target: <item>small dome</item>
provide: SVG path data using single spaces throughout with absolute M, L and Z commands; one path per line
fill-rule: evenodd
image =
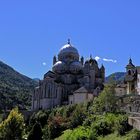
M 86 59 L 85 64 L 89 64 L 89 60 L 87 60 Z
M 60 49 L 60 51 L 58 55 L 58 58 L 61 62 L 63 59 L 63 61 L 67 60 L 65 61 L 71 60 L 69 61 L 74 60 L 79 60 L 79 55 L 78 50 L 69 43 L 65 45 Z
M 77 73 L 83 70 L 83 67 L 81 63 L 77 61 L 76 62 L 72 62 L 70 66 L 70 71 L 73 73 Z
M 66 67 L 65 63 L 61 61 L 59 61 L 55 63 L 52 69 L 53 69 L 54 72 L 59 73 L 63 73 L 65 71 Z

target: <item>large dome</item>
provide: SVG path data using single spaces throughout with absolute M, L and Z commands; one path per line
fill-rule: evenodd
M 75 48 L 70 44 L 67 44 L 65 45 L 61 48 L 59 53 L 63 54 L 64 53 L 70 53 L 68 52 L 78 54 L 78 50 Z
M 68 42 L 68 44 L 64 45 L 60 50 L 59 54 L 58 55 L 58 59 L 61 61 L 68 61 L 79 60 L 79 55 L 78 50 L 74 47 Z

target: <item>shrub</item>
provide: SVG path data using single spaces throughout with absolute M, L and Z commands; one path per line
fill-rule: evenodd
M 19 114 L 18 108 L 14 108 L 10 113 L 7 119 L 3 121 L 0 125 L 0 139 L 3 140 L 21 140 L 24 134 L 24 119 L 22 114 L 20 112 Z
M 33 127 L 36 122 L 39 122 L 40 123 L 42 128 L 47 124 L 47 121 L 49 117 L 50 111 L 48 110 L 45 111 L 43 110 L 40 111 L 36 113 L 33 113 L 31 117 L 30 118 L 29 125 L 30 123 L 28 130 L 29 131 L 30 131 L 32 127 Z
M 79 104 L 79 107 L 78 104 L 72 115 L 71 120 L 71 128 L 75 128 L 80 125 L 82 125 L 84 120 L 85 120 L 86 116 L 86 112 L 85 109 L 81 108 Z
M 113 86 L 106 86 L 102 92 L 98 97 L 94 99 L 93 108 L 93 112 L 95 113 L 100 112 L 98 113 L 107 112 L 116 112 L 116 104 L 115 91 Z
M 64 134 L 57 139 L 55 140 L 89 140 L 90 129 L 88 128 L 86 128 L 81 126 L 77 128 L 72 130 L 68 130 L 64 131 Z
M 133 128 L 128 124 L 128 117 L 125 115 L 119 115 L 116 121 L 116 129 L 119 135 L 126 135 L 124 134 Z

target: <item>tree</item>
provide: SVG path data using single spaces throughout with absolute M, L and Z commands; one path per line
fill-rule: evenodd
M 22 140 L 22 139 L 24 132 L 24 119 L 22 114 L 20 112 L 19 114 L 18 108 L 14 108 L 10 113 L 7 119 L 3 121 L 0 125 L 0 139 L 3 140 Z
M 30 140 L 42 140 L 43 133 L 42 130 L 40 123 L 36 122 L 32 129 L 31 130 L 29 134 L 27 139 Z
M 102 92 L 94 101 L 93 108 L 94 112 L 112 112 L 116 111 L 116 102 L 115 93 L 114 86 L 110 85 L 107 85 Z
M 82 124 L 85 119 L 87 114 L 86 113 L 86 109 L 83 107 L 79 105 L 81 104 L 77 105 L 77 106 L 73 113 L 71 117 L 71 127 L 72 129 L 78 127 L 76 126 L 82 125 Z

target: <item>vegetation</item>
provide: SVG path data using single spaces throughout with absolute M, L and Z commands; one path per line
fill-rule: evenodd
M 114 73 L 110 75 L 107 77 L 106 78 L 106 83 L 109 83 L 111 78 L 113 80 L 116 81 L 116 83 L 119 83 L 123 81 L 126 74 L 125 72 L 117 72 L 115 73 Z
M 42 140 L 42 135 L 43 135 L 41 126 L 37 121 L 31 130 L 29 134 L 27 139 L 29 140 L 33 140 L 37 139 L 38 140 Z
M 99 112 L 99 113 L 106 112 L 116 112 L 117 108 L 116 102 L 116 98 L 114 92 L 115 94 L 114 87 L 113 85 L 109 85 L 107 86 L 106 86 L 104 90 L 100 95 L 99 97 L 95 98 L 93 106 L 94 113 L 95 111 L 96 113 Z
M 21 113 L 19 113 L 18 108 L 16 108 L 12 110 L 9 115 L 7 119 L 0 124 L 0 139 L 3 140 L 22 140 L 22 136 L 24 135 L 24 127 L 25 127 L 24 123 L 24 119 Z
M 50 110 L 41 110 L 33 114 L 30 118 L 29 122 L 25 122 L 26 125 L 24 127 L 23 117 L 19 117 L 22 115 L 18 112 L 17 108 L 11 111 L 11 112 L 6 120 L 0 124 L 0 135 L 3 140 L 7 136 L 11 136 L 12 132 L 14 135 L 14 139 L 12 140 L 16 140 L 16 136 L 18 140 L 26 139 L 31 140 L 35 139 L 40 140 L 54 140 L 52 139 L 59 140 L 140 140 L 140 132 L 132 128 L 128 123 L 128 116 L 124 113 L 119 110 L 116 105 L 116 99 L 114 95 L 114 88 L 112 85 L 108 85 L 100 95 L 92 101 L 79 104 L 64 106 Z M 16 128 L 15 134 L 11 131 L 15 130 L 12 128 Z
M 16 106 L 17 106 L 21 109 L 27 109 L 31 104 L 31 95 L 35 86 L 37 86 L 37 82 L 15 71 L 14 69 L 0 61 L 0 110 L 4 110 L 11 109 Z

